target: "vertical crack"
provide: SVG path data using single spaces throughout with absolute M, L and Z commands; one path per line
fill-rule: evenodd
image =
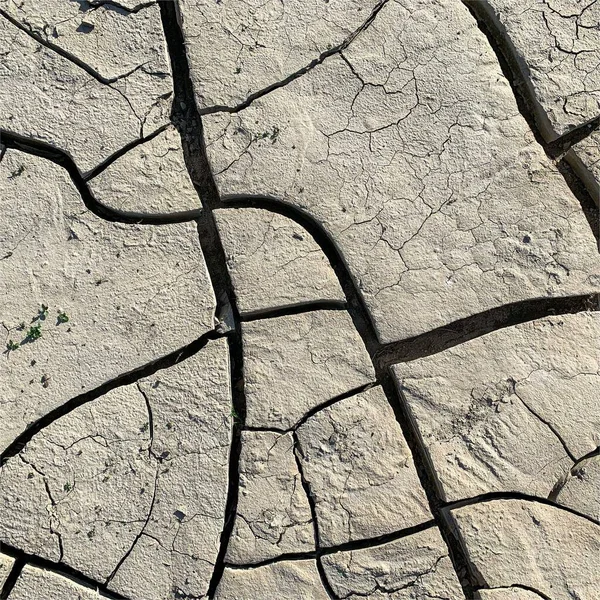
M 230 455 L 229 486 L 226 504 L 225 523 L 221 537 L 219 553 L 210 584 L 208 596 L 214 595 L 225 568 L 225 557 L 235 518 L 239 488 L 240 435 L 245 423 L 246 404 L 243 375 L 243 352 L 240 319 L 223 249 L 213 214 L 214 209 L 223 206 L 208 159 L 200 114 L 196 103 L 179 15 L 177 2 L 161 2 L 160 7 L 167 45 L 171 61 L 175 89 L 172 120 L 180 133 L 187 168 L 200 198 L 203 208 L 202 216 L 197 220 L 200 242 L 217 300 L 217 313 L 221 322 L 231 319 L 232 325 L 228 335 L 232 380 L 232 398 L 235 415 Z M 421 484 L 425 490 L 432 514 L 449 549 L 449 554 L 466 597 L 471 598 L 478 582 L 467 558 L 466 550 L 456 530 L 441 511 L 442 501 L 441 489 L 415 423 L 411 419 L 407 406 L 389 369 L 376 369 L 378 378 L 410 448 Z M 380 346 L 370 314 L 354 280 L 335 243 L 310 214 L 271 198 L 243 198 L 250 206 L 255 202 L 280 214 L 287 214 L 311 233 L 332 264 L 347 299 L 349 313 L 373 361 Z M 331 598 L 335 597 L 320 565 L 317 561 L 324 587 Z
M 535 138 L 547 155 L 555 164 L 568 186 L 579 201 L 585 216 L 600 245 L 600 227 L 598 209 L 600 198 L 597 183 L 591 173 L 575 155 L 571 148 L 574 144 L 588 136 L 600 126 L 600 116 L 561 136 L 557 136 L 545 111 L 537 99 L 532 84 L 528 66 L 519 55 L 501 22 L 496 17 L 486 0 L 462 0 L 487 40 L 498 61 L 499 65 L 513 92 L 519 112 L 526 121 Z
M 180 17 L 177 2 L 160 2 L 161 16 L 173 73 L 174 100 L 171 118 L 181 137 L 185 163 L 202 205 L 203 210 L 197 221 L 199 240 L 215 295 L 217 306 L 216 317 L 227 336 L 230 365 L 233 422 L 229 461 L 229 477 L 223 529 L 220 538 L 219 550 L 208 590 L 208 598 L 213 596 L 221 580 L 225 567 L 225 557 L 233 529 L 239 496 L 239 467 L 241 451 L 241 434 L 246 418 L 246 403 L 243 372 L 243 350 L 240 318 L 223 248 L 214 217 L 213 210 L 221 205 L 218 189 L 214 180 L 206 151 L 201 118 L 197 107 L 188 64 L 184 38 L 180 25 Z
M 226 206 L 241 208 L 247 207 L 265 209 L 284 216 L 294 221 L 308 232 L 322 249 L 337 276 L 347 300 L 347 309 L 355 327 L 362 339 L 374 365 L 377 383 L 381 385 L 409 447 L 420 482 L 426 494 L 430 510 L 448 548 L 450 557 L 466 598 L 472 598 L 479 581 L 474 568 L 469 561 L 466 549 L 457 529 L 443 510 L 443 496 L 441 487 L 417 426 L 412 417 L 406 401 L 388 365 L 380 360 L 383 344 L 379 341 L 374 324 L 363 297 L 338 247 L 322 225 L 318 222 L 306 211 L 276 198 L 254 195 L 237 195 L 224 198 Z
M 319 532 L 319 526 L 317 516 L 315 500 L 310 487 L 310 484 L 305 477 L 302 463 L 300 458 L 301 450 L 299 443 L 299 439 L 296 430 L 292 430 L 293 444 L 293 453 L 303 489 L 309 504 L 313 526 L 314 536 L 314 542 L 316 554 L 315 558 L 318 571 L 323 587 L 330 599 L 337 600 L 337 597 L 332 588 L 326 575 L 321 559 L 321 550 Z

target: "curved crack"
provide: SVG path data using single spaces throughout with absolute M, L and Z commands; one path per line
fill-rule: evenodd
M 537 99 L 531 80 L 531 74 L 527 65 L 519 55 L 503 25 L 496 16 L 493 10 L 486 0 L 461 0 L 475 19 L 480 29 L 486 37 L 497 58 L 503 73 L 510 85 L 521 114 L 527 122 L 536 139 L 551 159 L 556 161 L 564 154 L 564 160 L 569 166 L 577 180 L 576 185 L 565 174 L 565 167 L 561 167 L 562 159 L 556 165 L 569 186 L 580 202 L 596 238 L 599 239 L 598 215 L 593 212 L 600 202 L 600 189 L 592 174 L 571 149 L 573 145 L 587 137 L 600 127 L 600 115 L 560 136 L 555 131 L 545 111 Z M 586 194 L 577 188 L 586 189 Z
M 150 214 L 114 209 L 97 200 L 87 184 L 87 181 L 82 174 L 71 156 L 66 152 L 46 142 L 26 137 L 4 129 L 0 128 L 0 139 L 5 147 L 46 159 L 64 168 L 68 173 L 86 208 L 96 216 L 110 222 L 115 222 L 127 224 L 152 225 L 173 224 L 194 221 L 202 214 L 202 210 L 198 209 L 162 214 Z M 138 144 L 137 139 L 133 145 Z M 158 135 L 159 131 L 154 133 Z
M 219 112 L 236 113 L 241 111 L 248 107 L 256 100 L 268 94 L 273 91 L 281 88 L 309 72 L 317 66 L 321 64 L 328 58 L 340 53 L 344 50 L 365 30 L 369 27 L 383 8 L 390 0 L 379 0 L 367 19 L 343 41 L 339 44 L 323 52 L 319 56 L 303 67 L 282 80 L 272 84 L 258 91 L 251 94 L 242 102 L 233 107 L 225 105 L 215 105 L 198 110 L 200 115 L 212 114 Z
M 540 497 L 518 492 L 490 492 L 481 495 L 444 504 L 442 511 L 447 512 L 476 504 L 500 500 L 519 500 L 547 505 L 559 510 L 567 512 L 573 515 L 584 519 L 596 525 L 600 526 L 600 520 L 594 518 L 569 507 L 558 504 L 547 498 Z
M 17 28 L 33 39 L 38 43 L 59 55 L 72 63 L 84 71 L 100 83 L 112 87 L 113 83 L 128 77 L 145 66 L 145 64 L 138 65 L 129 71 L 120 75 L 109 78 L 103 76 L 95 69 L 73 54 L 54 43 L 45 39 L 41 36 L 23 24 L 18 20 L 1 8 L 0 9 L 0 16 L 4 18 Z M 122 95 L 120 91 L 113 88 Z
M 29 554 L 17 548 L 2 543 L 2 552 L 11 557 L 16 559 L 15 564 L 0 594 L 0 599 L 4 600 L 9 597 L 10 593 L 14 587 L 24 567 L 29 564 L 33 566 L 56 574 L 66 578 L 81 586 L 99 592 L 100 598 L 107 598 L 113 600 L 128 600 L 126 597 L 114 592 L 108 590 L 106 586 L 90 578 L 69 566 L 64 564 L 59 564 L 35 555 Z

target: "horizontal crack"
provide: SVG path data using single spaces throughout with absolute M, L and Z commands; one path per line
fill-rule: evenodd
M 209 331 L 189 344 L 153 361 L 118 376 L 89 391 L 72 398 L 60 406 L 49 412 L 33 423 L 14 440 L 0 455 L 0 465 L 5 464 L 8 459 L 17 455 L 33 437 L 58 419 L 68 414 L 81 406 L 102 396 L 113 389 L 134 383 L 142 378 L 150 376 L 159 371 L 173 366 L 183 361 L 197 353 L 211 341 L 224 336 L 216 331 Z
M 107 7 L 111 8 L 115 8 L 121 11 L 125 12 L 129 14 L 134 14 L 139 12 L 156 4 L 156 0 L 152 0 L 138 4 L 131 8 L 124 5 L 115 0 L 88 0 L 89 5 L 94 8 Z
M 382 345 L 376 354 L 374 359 L 380 369 L 398 363 L 411 361 L 438 353 L 494 331 L 549 316 L 594 311 L 600 309 L 600 296 L 597 294 L 531 299 L 503 305 L 454 322 L 409 339 L 392 342 Z
M 319 548 L 314 551 L 290 553 L 284 553 L 276 557 L 269 558 L 259 562 L 246 564 L 231 563 L 227 563 L 227 568 L 238 570 L 248 570 L 276 563 L 294 560 L 312 560 L 321 557 L 341 552 L 347 552 L 375 548 L 421 532 L 437 526 L 433 519 L 414 526 L 379 536 L 346 542 L 337 545 Z
M 526 494 L 519 492 L 489 492 L 474 497 L 446 503 L 441 507 L 444 512 L 449 511 L 456 510 L 467 506 L 499 500 L 520 500 L 535 503 L 543 504 L 569 513 L 600 526 L 600 520 L 594 518 L 569 507 L 558 504 L 546 498 Z
M 314 300 L 270 308 L 244 312 L 239 315 L 242 322 L 248 322 L 258 320 L 275 318 L 283 316 L 295 315 L 314 311 L 325 310 L 347 310 L 347 305 L 345 301 L 333 300 Z
M 528 591 L 533 593 L 543 600 L 553 600 L 551 597 L 541 592 L 537 589 L 533 587 L 521 584 L 514 584 L 507 586 L 488 588 L 490 587 L 483 588 L 479 588 L 485 590 L 505 590 L 518 589 Z

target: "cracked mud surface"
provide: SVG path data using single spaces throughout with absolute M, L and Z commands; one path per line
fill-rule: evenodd
M 343 0 L 271 1 L 0 0 L 0 282 L 0 320 L 3 338 L 0 381 L 0 600 L 84 599 L 171 600 L 359 600 L 596 600 L 600 595 L 600 262 L 597 206 L 600 198 L 600 4 L 594 0 Z

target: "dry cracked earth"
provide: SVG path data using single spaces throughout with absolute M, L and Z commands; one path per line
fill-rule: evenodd
M 0 317 L 4 338 L 0 374 L 0 599 L 5 600 L 329 600 L 598 600 L 600 596 L 600 261 L 597 242 L 600 169 L 600 0 L 0 0 Z

